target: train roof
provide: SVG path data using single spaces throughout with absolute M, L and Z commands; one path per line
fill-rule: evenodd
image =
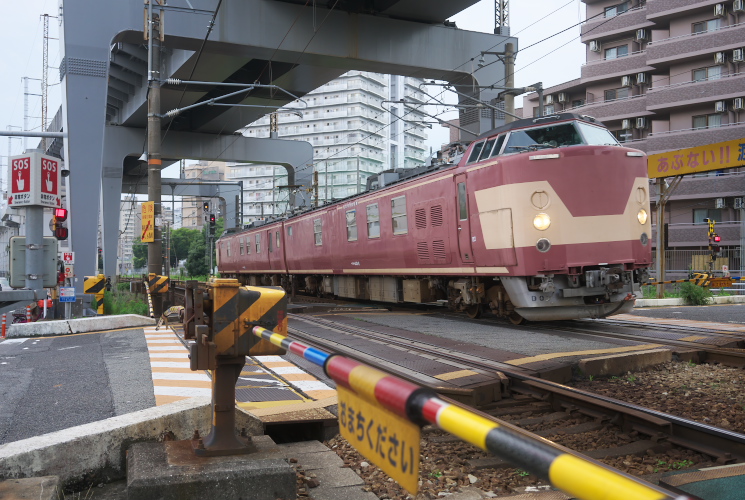
M 570 120 L 579 120 L 603 126 L 601 122 L 590 116 L 573 113 L 560 113 L 541 117 L 528 118 L 515 121 L 496 128 L 485 133 L 473 140 L 475 141 L 492 136 L 496 134 L 516 129 L 534 126 L 541 126 L 556 122 L 560 122 Z

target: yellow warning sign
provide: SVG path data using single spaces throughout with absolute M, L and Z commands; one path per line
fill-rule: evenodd
M 142 202 L 142 212 L 141 216 L 142 226 L 141 242 L 154 242 L 154 226 L 155 222 L 154 213 L 154 202 Z
M 413 495 L 417 495 L 419 476 L 420 442 L 420 430 L 418 426 L 380 406 L 368 403 L 353 392 L 339 385 L 337 389 L 338 397 L 338 414 L 340 431 L 344 438 L 364 456 L 380 468 Z
M 719 170 L 741 166 L 745 166 L 745 138 L 673 151 L 648 156 L 648 177 L 653 178 L 659 178 L 677 176 L 706 171 Z

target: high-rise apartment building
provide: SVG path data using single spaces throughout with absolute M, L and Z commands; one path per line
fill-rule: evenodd
M 278 136 L 283 139 L 307 141 L 314 146 L 314 158 L 308 158 L 307 165 L 298 168 L 314 168 L 319 175 L 319 203 L 343 198 L 364 191 L 368 176 L 390 168 L 409 168 L 423 165 L 427 157 L 425 116 L 413 106 L 404 103 L 423 103 L 424 96 L 419 87 L 421 80 L 408 77 L 351 71 L 307 94 L 303 99 L 308 106 L 296 103 L 279 112 Z M 289 197 L 289 191 L 280 186 L 287 186 L 287 177 L 284 168 L 263 165 L 238 164 L 230 166 L 227 175 L 230 180 L 242 180 L 244 184 L 243 222 L 247 223 L 264 217 L 286 213 Z M 246 127 L 244 135 L 251 137 L 270 137 L 270 118 L 267 116 Z
M 545 114 L 567 111 L 590 115 L 604 122 L 620 141 L 651 154 L 716 143 L 745 137 L 745 81 L 743 48 L 745 44 L 745 6 L 743 0 L 720 2 L 697 0 L 582 0 L 586 5 L 587 22 L 582 29 L 582 41 L 587 47 L 586 63 L 582 66 L 580 78 L 544 90 Z M 667 204 L 665 220 L 669 223 L 669 246 L 674 249 L 704 250 L 708 244 L 706 218 L 717 220 L 717 232 L 722 238 L 722 247 L 732 249 L 741 245 L 742 200 L 745 195 L 745 168 L 736 168 L 684 177 Z M 525 98 L 523 117 L 538 116 L 538 94 L 530 94 Z M 742 267 L 733 251 L 734 265 Z M 651 201 L 655 202 L 656 190 L 653 185 Z

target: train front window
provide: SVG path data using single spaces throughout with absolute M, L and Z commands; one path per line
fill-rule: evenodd
M 620 145 L 611 132 L 606 129 L 581 122 L 576 122 L 584 138 L 586 144 L 593 145 Z
M 532 151 L 539 149 L 579 145 L 583 144 L 582 138 L 575 127 L 574 123 L 563 123 L 558 125 L 537 128 L 516 130 L 511 132 L 504 153 L 509 154 L 516 153 L 529 150 Z
M 477 161 L 484 145 L 483 141 L 476 144 L 471 151 L 468 161 L 468 163 L 471 163 Z

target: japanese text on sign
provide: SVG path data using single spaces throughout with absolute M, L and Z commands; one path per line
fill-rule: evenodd
M 745 165 L 745 140 L 739 139 L 724 142 L 652 155 L 648 157 L 648 174 L 650 178 L 661 178 L 736 167 Z
M 144 202 L 142 205 L 142 229 L 141 242 L 154 242 L 154 202 Z
M 379 406 L 371 404 L 342 386 L 338 386 L 338 414 L 340 431 L 347 441 L 369 460 L 374 463 L 412 494 L 416 495 L 418 487 L 420 448 L 420 430 L 417 425 Z

